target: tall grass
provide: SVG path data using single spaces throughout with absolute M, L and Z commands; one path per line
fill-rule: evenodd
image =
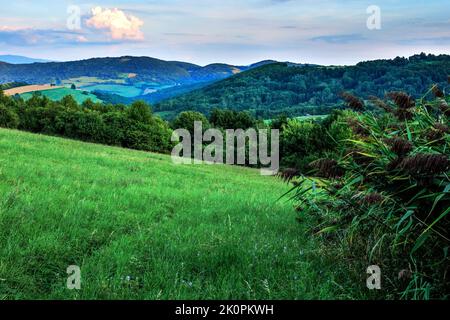
M 339 119 L 340 125 L 352 127 L 353 137 L 339 142 L 338 151 L 326 159 L 321 159 L 311 164 L 311 178 L 300 178 L 288 195 L 297 200 L 297 209 L 301 216 L 314 217 L 316 226 L 311 230 L 315 235 L 322 238 L 328 246 L 330 254 L 343 259 L 348 265 L 349 281 L 361 276 L 358 270 L 373 264 L 379 265 L 382 271 L 383 290 L 373 294 L 381 298 L 404 299 L 447 299 L 450 294 L 450 261 L 448 253 L 450 242 L 450 184 L 449 171 L 450 167 L 449 108 L 444 92 L 435 86 L 417 102 L 401 91 L 389 93 L 386 100 L 373 98 L 371 103 L 386 111 L 382 113 L 365 111 L 367 104 L 347 92 L 343 97 L 354 111 Z M 314 187 L 310 186 L 312 180 Z
M 0 129 L 0 299 L 320 299 L 336 298 L 335 288 L 329 279 L 333 279 L 333 261 L 325 261 L 317 251 L 317 242 L 305 235 L 306 225 L 294 225 L 295 214 L 291 204 L 276 202 L 281 188 L 287 191 L 287 187 L 274 178 L 261 176 L 259 171 L 241 167 L 220 165 L 174 165 L 169 156 L 86 143 L 10 130 Z M 68 290 L 66 268 L 73 264 L 81 267 L 81 290 Z

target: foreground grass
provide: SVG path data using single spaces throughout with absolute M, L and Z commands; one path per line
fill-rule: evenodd
M 332 266 L 321 258 L 314 240 L 306 234 L 306 226 L 295 222 L 296 215 L 290 203 L 275 201 L 288 187 L 275 178 L 259 176 L 259 171 L 238 167 L 210 165 L 192 166 L 173 165 L 168 156 L 146 153 L 0 129 L 0 299 L 273 299 L 323 299 L 336 297 Z M 66 270 L 69 265 L 80 265 L 82 274 L 82 290 L 69 291 L 66 287 Z

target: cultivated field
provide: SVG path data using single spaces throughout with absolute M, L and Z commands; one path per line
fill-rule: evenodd
M 4 91 L 5 95 L 9 96 L 13 96 L 17 94 L 21 94 L 38 91 L 47 90 L 53 90 L 58 89 L 64 87 L 58 86 L 52 86 L 49 84 L 45 84 L 43 85 L 31 85 L 13 88 Z

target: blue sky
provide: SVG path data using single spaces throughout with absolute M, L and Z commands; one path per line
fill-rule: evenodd
M 204 65 L 215 62 L 243 65 L 266 59 L 324 64 L 352 64 L 364 60 L 410 55 L 421 52 L 450 54 L 450 0 L 409 1 L 403 0 L 181 0 L 144 1 L 80 0 L 63 1 L 36 0 L 20 0 L 10 1 L 0 0 L 0 54 L 16 54 L 54 60 L 76 60 L 84 58 L 127 55 L 150 56 L 168 60 L 188 61 Z M 370 15 L 366 10 L 371 4 L 380 8 L 381 29 L 369 30 L 367 20 Z M 80 28 L 67 28 L 68 21 L 77 21 L 67 9 L 75 4 L 80 10 Z

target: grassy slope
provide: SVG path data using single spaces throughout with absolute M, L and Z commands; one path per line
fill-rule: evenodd
M 140 95 L 142 91 L 141 89 L 130 85 L 110 84 L 94 84 L 92 85 L 80 88 L 82 90 L 86 90 L 90 92 L 97 91 L 103 91 L 107 92 L 111 94 L 115 94 L 120 95 L 124 97 L 129 98 L 135 97 Z
M 75 100 L 80 104 L 89 98 L 94 102 L 103 102 L 93 94 L 89 93 L 85 95 L 82 90 L 75 90 L 68 88 L 60 88 L 56 89 L 39 91 L 41 94 L 47 96 L 51 100 L 55 101 L 59 101 L 68 95 L 72 95 Z M 26 100 L 30 99 L 34 93 L 25 93 L 20 96 Z
M 295 214 L 290 203 L 275 201 L 288 188 L 275 178 L 259 176 L 259 171 L 238 167 L 210 165 L 194 166 L 176 166 L 167 156 L 84 143 L 51 137 L 0 129 L 0 299 L 45 298 L 71 299 L 116 298 L 158 299 L 227 298 L 258 299 L 262 298 L 285 299 L 333 298 L 333 280 L 329 270 L 320 260 L 316 245 L 305 233 L 305 227 L 295 222 Z M 82 291 L 70 291 L 65 287 L 67 265 L 78 264 L 82 269 Z

